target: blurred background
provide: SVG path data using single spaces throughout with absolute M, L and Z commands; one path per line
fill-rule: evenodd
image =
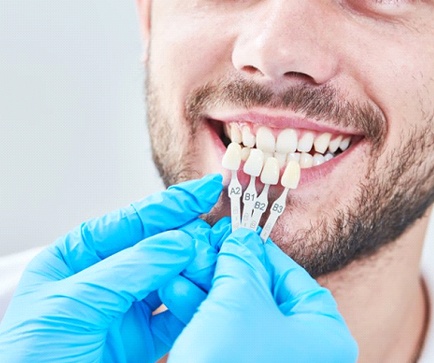
M 145 117 L 143 90 L 144 71 L 141 62 L 141 42 L 134 1 L 104 0 L 1 0 L 0 5 L 0 256 L 49 243 L 83 221 L 130 203 L 162 188 L 161 184 L 151 160 Z

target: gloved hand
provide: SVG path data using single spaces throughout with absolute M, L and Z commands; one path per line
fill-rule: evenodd
M 184 269 L 195 257 L 194 239 L 191 235 L 181 230 L 186 223 L 201 224 L 197 217 L 209 211 L 218 199 L 222 189 L 221 176 L 214 175 L 172 187 L 164 192 L 153 195 L 129 207 L 84 224 L 57 241 L 33 260 L 27 268 L 0 326 L 0 356 L 2 362 L 57 362 L 153 362 L 166 353 L 184 326 L 170 311 L 153 316 L 152 311 L 161 304 L 156 291 Z
M 169 357 L 169 362 L 211 363 L 292 362 L 303 363 L 356 362 L 358 353 L 358 348 L 337 308 L 336 304 L 330 292 L 316 283 L 303 268 L 298 265 L 269 240 L 264 245 L 256 233 L 241 228 L 229 236 L 223 243 L 219 252 L 212 287 L 207 297 L 193 284 L 184 283 L 184 294 L 189 296 L 189 304 L 196 298 L 198 304 L 204 299 L 197 312 L 176 341 Z M 164 294 L 172 297 L 172 306 L 176 301 L 176 292 L 166 289 Z M 180 317 L 188 321 L 191 316 Z

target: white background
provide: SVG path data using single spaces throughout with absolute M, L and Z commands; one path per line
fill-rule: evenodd
M 162 187 L 151 160 L 145 118 L 143 87 L 144 72 L 141 62 L 141 43 L 135 1 L 105 0 L 0 0 L 0 255 L 6 254 L 49 243 L 83 221 L 127 204 Z

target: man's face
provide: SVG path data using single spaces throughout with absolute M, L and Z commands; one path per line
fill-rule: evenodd
M 316 276 L 340 269 L 352 261 L 375 252 L 378 248 L 395 239 L 424 212 L 434 199 L 434 1 L 410 0 L 381 1 L 371 0 L 168 0 L 152 2 L 147 84 L 149 125 L 155 160 L 166 185 L 212 173 L 223 173 L 227 186 L 230 174 L 220 166 L 229 139 L 223 130 L 232 128 L 256 135 L 260 127 L 268 127 L 277 140 L 282 132 L 287 135 L 296 133 L 298 146 L 306 142 L 308 150 L 301 157 L 305 163 L 299 188 L 290 193 L 287 208 L 270 236 L 281 248 Z M 339 140 L 351 141 L 348 148 L 343 145 L 325 158 L 324 146 L 309 146 L 312 136 L 340 145 Z M 229 213 L 228 198 L 224 197 L 207 219 L 212 222 Z M 282 187 L 271 187 L 270 203 L 281 193 Z M 313 155 L 323 164 L 310 167 L 308 154 Z M 250 178 L 240 171 L 238 175 L 245 188 Z M 288 152 L 279 152 L 278 158 L 298 158 Z M 283 149 L 293 142 L 281 137 Z

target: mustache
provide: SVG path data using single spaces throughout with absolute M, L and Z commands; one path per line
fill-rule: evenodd
M 311 119 L 317 119 L 326 120 L 329 124 L 344 128 L 350 127 L 360 132 L 371 141 L 374 147 L 378 148 L 382 145 L 387 133 L 387 124 L 384 116 L 380 109 L 370 102 L 356 102 L 347 100 L 340 96 L 338 90 L 330 85 L 317 86 L 306 84 L 295 84 L 277 92 L 272 90 L 266 86 L 240 77 L 232 77 L 209 83 L 193 91 L 187 96 L 185 104 L 185 117 L 190 120 L 193 126 L 197 126 L 209 110 L 227 106 L 231 106 L 243 108 L 263 107 L 273 109 L 293 111 Z

